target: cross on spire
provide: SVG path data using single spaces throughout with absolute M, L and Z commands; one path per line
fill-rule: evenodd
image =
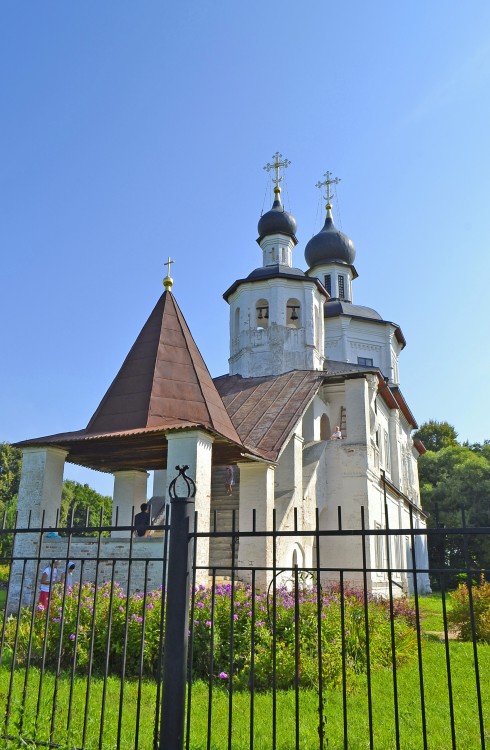
M 333 194 L 330 189 L 330 186 L 338 184 L 342 179 L 337 177 L 333 178 L 331 171 L 327 171 L 324 175 L 325 179 L 324 181 L 320 181 L 314 186 L 320 189 L 325 186 L 327 191 L 326 197 L 324 196 L 327 201 L 327 209 L 331 208 L 331 201 Z
M 163 284 L 166 290 L 169 292 L 173 285 L 173 280 L 170 275 L 170 267 L 174 262 L 169 256 L 166 262 L 166 263 L 163 264 L 167 266 L 167 274 L 165 278 L 163 280 Z
M 279 169 L 285 169 L 292 163 L 287 159 L 282 157 L 282 155 L 280 152 L 276 152 L 273 156 L 274 161 L 272 163 L 268 163 L 262 168 L 268 172 L 275 170 L 275 176 L 272 178 L 275 183 L 275 187 L 274 192 L 280 192 L 279 183 L 283 180 L 282 176 L 279 176 Z

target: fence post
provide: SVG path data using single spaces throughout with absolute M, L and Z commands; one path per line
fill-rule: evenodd
M 171 483 L 169 489 L 171 508 L 165 627 L 163 673 L 163 693 L 161 717 L 159 750 L 183 750 L 184 744 L 185 708 L 187 669 L 189 606 L 192 572 L 194 517 L 194 498 L 196 489 L 193 480 L 185 474 L 188 466 L 175 466 L 179 474 Z M 185 498 L 177 495 L 177 482 L 180 490 L 187 494 Z

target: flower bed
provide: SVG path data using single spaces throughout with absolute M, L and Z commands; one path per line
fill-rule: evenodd
M 362 591 L 344 591 L 342 608 L 340 591 L 317 591 L 313 588 L 292 592 L 284 589 L 252 596 L 251 587 L 241 584 L 216 585 L 214 590 L 202 587 L 196 590 L 191 607 L 190 631 L 194 679 L 208 679 L 211 674 L 216 681 L 227 684 L 232 679 L 235 688 L 288 688 L 296 684 L 306 687 L 318 686 L 320 666 L 324 685 L 341 684 L 343 669 L 347 676 L 364 673 L 367 668 L 366 622 Z M 126 597 L 122 588 L 115 583 L 107 582 L 96 590 L 89 583 L 66 591 L 56 586 L 48 615 L 39 605 L 34 613 L 24 609 L 19 620 L 12 618 L 7 621 L 5 642 L 7 648 L 13 649 L 18 625 L 16 657 L 18 663 L 43 663 L 48 668 L 69 668 L 75 665 L 77 672 L 88 670 L 120 674 L 154 676 L 158 671 L 162 625 L 162 590 Z M 370 663 L 373 669 L 391 666 L 394 657 L 398 665 L 408 661 L 415 652 L 416 634 L 413 625 L 413 612 L 406 604 L 397 601 L 392 622 L 388 602 L 371 598 L 367 605 Z

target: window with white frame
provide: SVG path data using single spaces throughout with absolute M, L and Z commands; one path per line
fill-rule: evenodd
M 326 274 L 324 277 L 324 285 L 327 292 L 328 292 L 330 296 L 332 292 L 332 283 L 331 274 Z

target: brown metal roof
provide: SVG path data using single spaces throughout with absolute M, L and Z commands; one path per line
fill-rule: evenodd
M 270 460 L 275 461 L 286 441 L 325 378 L 325 374 L 320 371 L 293 371 L 279 376 L 255 378 L 243 378 L 239 375 L 218 377 L 214 381 L 234 425 L 243 443 L 249 450 L 257 453 Z
M 89 433 L 118 432 L 141 428 L 168 428 L 176 425 L 183 426 L 200 425 L 214 431 L 235 442 L 240 441 L 184 318 L 171 292 L 166 291 L 162 295 L 140 333 L 122 366 L 87 426 Z

